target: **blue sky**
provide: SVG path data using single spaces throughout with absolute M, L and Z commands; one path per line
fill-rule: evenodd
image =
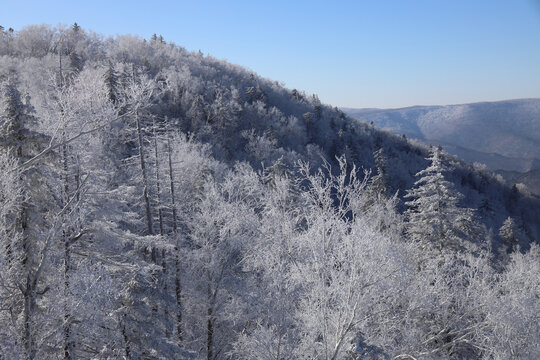
M 85 29 L 108 35 L 129 33 L 148 38 L 154 33 L 162 34 L 167 41 L 245 66 L 265 77 L 279 81 L 289 88 L 295 88 L 318 94 L 323 102 L 340 107 L 401 107 L 415 105 L 450 104 L 532 97 L 540 98 L 540 0 L 444 0 L 407 1 L 403 0 L 309 1 L 280 0 L 222 1 L 98 1 L 26 1 L 0 0 L 0 25 L 18 30 L 29 24 L 71 24 L 76 21 Z

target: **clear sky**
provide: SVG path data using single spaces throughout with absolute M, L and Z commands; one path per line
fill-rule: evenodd
M 414 105 L 449 104 L 521 98 L 540 98 L 540 0 L 407 0 L 306 1 L 284 0 L 209 1 L 203 0 L 181 1 L 52 0 L 30 1 L 0 0 L 0 25 L 18 30 L 29 24 L 71 24 L 76 21 L 85 29 L 108 35 L 131 33 L 148 39 L 153 33 L 162 34 L 167 41 L 245 66 L 265 77 L 279 81 L 289 88 L 295 88 L 318 94 L 322 102 L 341 107 L 401 107 Z

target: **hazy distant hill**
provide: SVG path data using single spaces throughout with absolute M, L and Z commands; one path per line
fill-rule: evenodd
M 506 181 L 509 184 L 524 184 L 528 190 L 532 193 L 540 196 L 540 169 L 535 169 L 524 173 L 512 171 L 508 171 L 502 170 L 497 171 Z
M 458 156 L 466 161 L 485 163 L 491 169 L 524 172 L 540 168 L 540 99 L 521 99 L 514 100 L 443 106 L 419 106 L 397 109 L 342 109 L 349 115 L 355 118 L 374 123 L 377 128 L 387 129 L 430 144 L 441 144 L 449 152 Z

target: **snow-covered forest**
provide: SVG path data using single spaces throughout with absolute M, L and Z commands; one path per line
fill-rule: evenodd
M 61 29 L 37 24 L 17 31 L 0 27 L 0 359 L 517 359 L 540 359 L 540 200 L 482 168 L 461 162 L 438 147 L 428 148 L 349 118 L 340 110 L 321 103 L 317 96 L 285 88 L 246 69 L 169 43 L 160 36 L 144 39 L 129 35 L 106 38 L 75 25 Z

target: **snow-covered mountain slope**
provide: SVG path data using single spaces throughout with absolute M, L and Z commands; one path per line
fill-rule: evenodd
M 376 127 L 389 130 L 434 145 L 441 144 L 451 153 L 456 155 L 466 161 L 475 161 L 484 163 L 492 170 L 499 169 L 524 172 L 540 167 L 540 99 L 522 99 L 514 100 L 443 106 L 419 106 L 397 109 L 343 109 L 349 116 L 369 122 L 373 122 Z
M 349 359 L 354 358 L 539 359 L 536 341 L 540 336 L 537 314 L 540 260 L 540 200 L 484 168 L 349 117 L 340 110 L 321 103 L 316 96 L 285 88 L 246 69 L 171 44 L 156 36 L 148 40 L 124 34 L 105 40 L 74 25 L 67 30 L 35 25 L 17 32 L 0 30 L 0 300 L 0 353 L 7 359 L 249 359 L 274 358 Z
M 534 125 L 540 104 L 539 100 L 523 100 L 492 105 L 482 104 L 436 107 L 417 107 L 386 111 L 373 109 L 361 110 L 363 117 L 377 122 L 377 127 L 354 120 L 337 108 L 321 103 L 316 95 L 282 87 L 278 82 L 263 78 L 244 68 L 170 44 L 156 40 L 148 41 L 129 35 L 121 35 L 107 41 L 79 32 L 69 34 L 69 63 L 61 70 L 75 79 L 82 70 L 86 77 L 104 80 L 110 98 L 118 100 L 129 88 L 130 80 L 136 84 L 144 79 L 154 90 L 150 98 L 145 98 L 145 112 L 140 124 L 142 130 L 152 128 L 154 119 L 157 127 L 167 127 L 183 133 L 189 133 L 193 140 L 206 145 L 215 159 L 231 167 L 237 162 L 247 162 L 258 171 L 279 163 L 292 170 L 299 161 L 308 161 L 315 169 L 327 162 L 334 164 L 337 156 L 344 156 L 359 169 L 375 169 L 374 151 L 384 149 L 388 168 L 387 180 L 389 190 L 402 196 L 415 182 L 415 174 L 427 166 L 428 147 L 379 129 L 399 124 L 399 133 L 407 133 L 409 138 L 436 139 L 464 147 L 474 139 L 477 150 L 491 153 L 504 142 L 514 150 L 502 152 L 504 157 L 524 153 L 538 155 L 540 135 Z M 487 202 L 498 211 L 478 213 L 482 223 L 488 228 L 498 229 L 509 215 L 521 217 L 530 239 L 540 239 L 540 226 L 537 222 L 540 205 L 536 199 L 521 198 L 486 169 L 447 157 L 451 170 L 446 176 L 464 196 L 461 206 L 477 209 Z M 43 37 L 52 29 L 36 27 L 17 37 L 15 47 L 5 47 L 0 58 L 0 75 L 17 74 L 17 85 L 35 110 L 39 131 L 52 136 L 57 114 L 49 115 L 50 99 L 56 97 L 43 91 L 59 73 L 59 54 L 50 51 L 52 44 L 36 55 L 25 46 L 26 36 Z M 110 173 L 125 172 L 122 164 L 133 156 L 140 156 L 129 125 L 121 124 L 117 142 L 105 151 L 117 165 Z M 452 142 L 457 127 L 463 130 L 470 139 Z M 515 117 L 517 125 L 510 129 L 505 114 L 530 114 Z M 492 130 L 481 132 L 486 123 L 492 123 Z M 473 114 L 466 118 L 458 114 Z M 478 118 L 484 126 L 475 124 Z M 517 150 L 521 145 L 526 150 Z
M 525 185 L 525 190 L 540 196 L 540 169 L 535 169 L 524 173 L 511 171 L 500 170 L 496 172 L 501 175 L 507 182 L 509 184 L 521 186 Z

